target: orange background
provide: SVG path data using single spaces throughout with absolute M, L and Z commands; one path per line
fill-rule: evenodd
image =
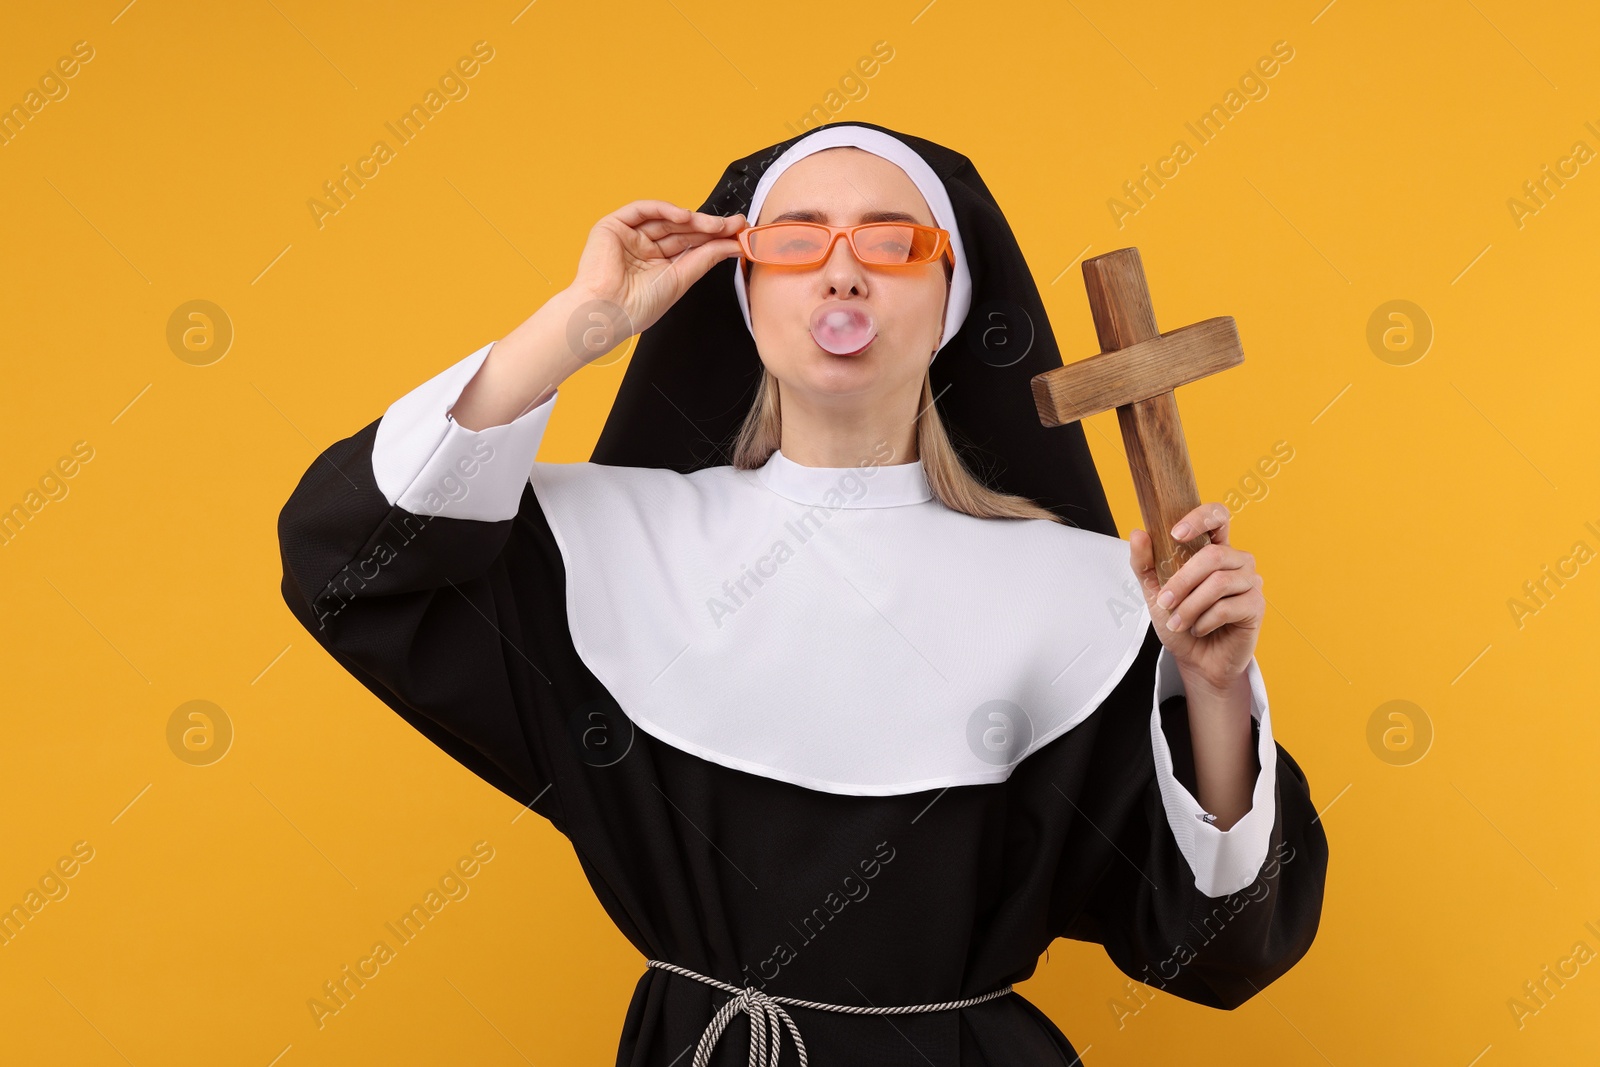
M 0 35 L 0 105 L 20 103 L 80 40 L 93 54 L 0 148 L 6 389 L 0 391 L 0 508 L 63 489 L 0 547 L 7 658 L 0 905 L 18 903 L 81 840 L 93 854 L 0 953 L 7 1061 L 87 1064 L 608 1063 L 642 959 L 602 915 L 564 838 L 430 746 L 321 652 L 280 602 L 276 514 L 313 457 L 429 376 L 508 331 L 569 281 L 590 225 L 625 202 L 646 196 L 698 207 L 730 160 L 786 138 L 813 106 L 934 139 L 972 157 L 1021 237 L 1068 359 L 1097 350 L 1077 262 L 1128 244 L 1141 249 L 1162 329 L 1225 313 L 1238 319 L 1247 363 L 1178 393 L 1203 498 L 1235 503 L 1233 542 L 1256 555 L 1270 605 L 1259 649 L 1277 736 L 1306 769 L 1332 845 L 1326 905 L 1316 945 L 1295 969 L 1233 1014 L 1158 995 L 1119 1026 L 1112 1001 L 1138 1002 L 1099 947 L 1059 940 L 1022 992 L 1049 1012 L 1092 1064 L 1543 1064 L 1593 1059 L 1600 1050 L 1600 915 L 1593 654 L 1600 584 L 1593 326 L 1600 106 L 1591 4 L 1231 5 L 1224 14 L 1173 3 L 757 5 L 694 0 L 626 4 L 109 4 L 19 8 Z M 306 1004 L 480 840 L 494 850 L 457 901 L 319 1029 Z M 338 213 L 317 222 L 309 204 L 481 40 L 494 56 Z M 585 460 L 622 375 L 622 358 L 568 380 L 541 459 Z M 200 767 L 177 758 L 167 724 L 188 700 L 211 701 L 234 732 L 224 758 Z M 1089 437 L 1125 535 L 1138 521 L 1114 414 L 1091 417 Z M 1187 130 L 1282 41 L 1292 53 L 1206 144 Z M 1193 155 L 1120 225 L 1109 201 L 1183 139 Z M 1510 1004 L 1583 943 L 1589 962 L 1519 1020 Z M 192 300 L 211 301 L 217 334 L 168 340 L 172 317 Z M 1548 165 L 1568 173 L 1535 212 L 1509 206 Z M 1569 575 L 1533 612 L 1511 607 L 1547 565 Z M 893 53 L 868 79 L 847 75 L 881 40 Z

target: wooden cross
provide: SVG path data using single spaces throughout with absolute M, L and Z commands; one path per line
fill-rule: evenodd
M 1173 389 L 1242 363 L 1244 356 L 1233 317 L 1216 317 L 1163 334 L 1158 331 L 1138 249 L 1129 247 L 1084 260 L 1082 268 L 1101 353 L 1032 377 L 1031 386 L 1042 425 L 1053 428 L 1116 407 L 1144 525 L 1152 540 L 1158 576 L 1163 583 L 1210 539 L 1205 532 L 1179 543 L 1169 533 L 1175 523 L 1200 503 Z

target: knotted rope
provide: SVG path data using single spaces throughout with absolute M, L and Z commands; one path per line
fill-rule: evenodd
M 793 1039 L 801 1065 L 808 1067 L 807 1051 L 795 1023 L 781 1005 L 786 1004 L 806 1008 L 854 1014 L 904 1014 L 954 1009 L 975 1005 L 1012 992 L 1011 985 L 975 997 L 935 1004 L 880 1007 L 830 1004 L 765 994 L 760 990 L 728 984 L 683 967 L 657 960 L 649 960 L 648 965 L 698 980 L 735 995 L 715 1015 L 701 1037 L 693 1062 L 693 1067 L 707 1067 L 711 1053 L 733 1017 L 742 1011 L 750 1016 L 751 1038 L 748 1067 L 778 1067 L 783 1028 L 787 1029 Z

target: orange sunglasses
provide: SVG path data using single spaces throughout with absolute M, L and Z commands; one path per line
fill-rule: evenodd
M 934 262 L 947 255 L 955 263 L 947 229 L 897 222 L 878 222 L 841 227 L 805 222 L 781 222 L 746 228 L 738 234 L 742 257 L 752 263 L 800 268 L 820 266 L 830 255 L 835 242 L 843 235 L 858 260 L 867 265 L 883 267 L 908 267 Z

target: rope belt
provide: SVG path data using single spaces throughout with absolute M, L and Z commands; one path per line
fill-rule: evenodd
M 676 965 L 657 960 L 649 960 L 648 965 L 698 980 L 735 995 L 716 1014 L 701 1037 L 693 1062 L 693 1067 L 707 1067 L 712 1052 L 731 1019 L 741 1011 L 750 1015 L 751 1037 L 748 1067 L 778 1067 L 782 1032 L 780 1022 L 791 1034 L 802 1067 L 808 1064 L 807 1051 L 795 1023 L 780 1005 L 787 1004 L 806 1008 L 856 1014 L 903 1014 L 955 1009 L 978 1004 L 1012 992 L 1011 985 L 975 997 L 935 1004 L 881 1007 L 828 1004 L 780 996 L 770 996 L 754 988 L 734 986 Z

